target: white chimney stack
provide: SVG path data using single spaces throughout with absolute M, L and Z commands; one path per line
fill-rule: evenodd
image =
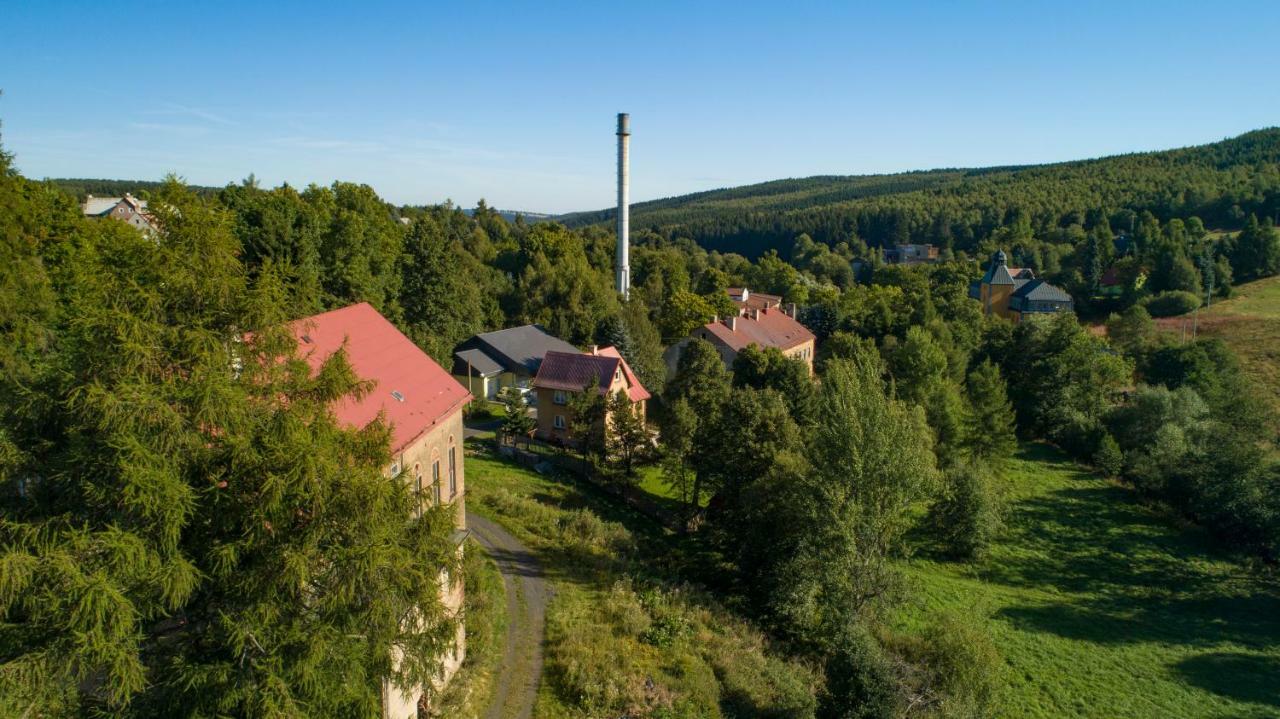
M 618 159 L 617 200 L 618 204 L 617 217 L 616 285 L 618 291 L 624 299 L 628 299 L 630 286 L 629 253 L 629 114 L 620 112 L 617 116 Z

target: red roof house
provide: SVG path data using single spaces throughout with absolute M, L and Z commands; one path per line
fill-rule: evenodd
M 361 303 L 294 321 L 290 326 L 299 342 L 300 353 L 315 370 L 344 345 L 350 363 L 356 375 L 375 384 L 372 390 L 360 400 L 346 398 L 334 405 L 333 411 L 340 422 L 353 427 L 365 427 L 382 413 L 393 430 L 392 453 L 399 452 L 462 408 L 472 398 L 466 389 L 368 303 Z
M 633 405 L 633 410 L 644 416 L 647 401 L 651 395 L 616 349 L 611 346 L 585 353 L 574 353 L 550 351 L 545 355 L 532 385 L 537 395 L 538 416 L 537 435 L 542 438 L 560 442 L 572 440 L 569 431 L 572 415 L 568 407 L 570 395 L 584 391 L 594 380 L 601 395 L 624 391 Z

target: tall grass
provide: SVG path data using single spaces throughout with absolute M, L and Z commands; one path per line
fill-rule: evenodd
M 817 676 L 811 668 L 787 658 L 771 646 L 761 632 L 696 589 L 663 577 L 660 563 L 642 553 L 629 519 L 605 519 L 613 510 L 601 500 L 570 485 L 491 458 L 469 457 L 467 469 L 473 508 L 494 517 L 537 552 L 556 593 L 547 616 L 545 672 L 536 713 L 540 717 L 797 717 L 812 717 Z

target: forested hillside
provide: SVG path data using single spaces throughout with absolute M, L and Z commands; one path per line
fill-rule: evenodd
M 88 195 L 103 197 L 121 196 L 128 192 L 135 195 L 145 191 L 155 191 L 164 184 L 160 181 L 151 181 L 112 179 L 58 178 L 50 181 L 81 201 Z M 217 192 L 219 188 L 189 185 L 189 189 L 199 195 L 208 195 Z
M 1272 128 L 1197 147 L 1036 166 L 953 169 L 870 176 L 828 176 L 785 180 L 694 194 L 633 205 L 632 228 L 692 239 L 710 250 L 730 251 L 754 257 L 773 249 L 785 254 L 797 235 L 804 233 L 829 246 L 856 236 L 874 246 L 910 241 L 931 243 L 968 251 L 1000 228 L 1022 226 L 1038 237 L 1075 224 L 1090 229 L 1105 218 L 1115 231 L 1134 231 L 1139 213 L 1148 211 L 1161 221 L 1197 216 L 1209 227 L 1239 228 L 1250 214 L 1275 219 L 1280 210 L 1280 129 Z M 613 209 L 563 217 L 571 227 L 611 221 Z

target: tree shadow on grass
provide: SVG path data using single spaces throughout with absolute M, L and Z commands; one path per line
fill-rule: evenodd
M 1189 683 L 1210 692 L 1233 700 L 1264 705 L 1276 709 L 1280 709 L 1280 657 L 1228 652 L 1216 652 L 1197 655 L 1181 661 L 1174 666 L 1175 671 Z
M 1066 603 L 1030 604 L 1005 608 L 996 614 L 1023 631 L 1049 633 L 1068 639 L 1087 641 L 1103 645 L 1148 642 L 1197 647 L 1209 647 L 1228 642 L 1261 650 L 1273 647 L 1280 641 L 1280 597 L 1267 593 L 1202 597 L 1109 597 Z
M 998 614 L 1019 628 L 1104 644 L 1150 641 L 1204 648 L 1227 642 L 1258 648 L 1280 645 L 1280 584 L 1248 573 L 1202 530 L 1179 525 L 1174 519 L 1139 504 L 1136 492 L 1102 480 L 1071 465 L 1050 448 L 1034 446 L 1023 451 L 1022 458 L 1045 464 L 1057 472 L 1067 472 L 1067 481 L 1056 480 L 1053 488 L 1016 499 L 1008 509 L 1008 528 L 1002 551 L 975 568 L 985 581 L 1014 588 L 1044 591 L 1058 596 L 1005 609 Z M 1024 476 L 1023 482 L 1035 482 L 1038 478 Z

